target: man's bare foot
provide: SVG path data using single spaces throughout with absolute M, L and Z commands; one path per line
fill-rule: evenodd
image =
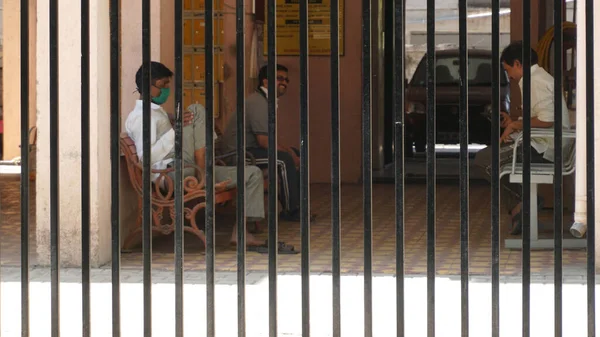
M 258 246 L 263 245 L 266 243 L 263 241 L 261 241 L 255 238 L 252 234 L 247 231 L 246 232 L 246 245 L 249 246 Z M 231 246 L 232 245 L 237 245 L 237 224 L 235 224 L 233 229 L 232 234 L 230 241 Z
M 522 204 L 523 203 L 519 203 L 512 209 L 510 213 L 511 217 L 512 218 L 513 218 L 521 212 Z
M 522 229 L 521 216 L 522 207 L 522 203 L 518 203 L 513 209 L 510 213 L 511 219 L 511 227 L 510 234 L 513 235 L 517 235 L 521 234 Z

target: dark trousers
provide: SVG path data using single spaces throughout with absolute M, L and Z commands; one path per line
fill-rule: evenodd
M 500 190 L 501 201 L 502 205 L 510 212 L 522 200 L 521 192 L 522 192 L 520 184 L 512 184 L 509 180 L 509 175 L 504 175 L 500 180 L 501 192 Z M 492 155 L 491 147 L 487 147 L 477 152 L 473 163 L 476 169 L 478 169 L 485 173 L 486 179 L 491 183 Z M 500 167 L 512 164 L 514 152 L 510 146 L 502 144 L 500 154 Z M 549 163 L 549 161 L 545 160 L 542 153 L 538 153 L 532 146 L 531 151 L 531 163 Z M 517 150 L 517 163 L 522 163 L 522 143 Z
M 279 193 L 279 198 L 286 212 L 291 213 L 297 212 L 299 208 L 299 194 L 300 190 L 299 181 L 299 171 L 296 167 L 293 158 L 288 152 L 278 151 L 277 154 L 277 169 L 280 180 Z M 264 148 L 248 148 L 247 150 L 253 155 L 256 160 L 256 165 L 260 168 L 268 168 L 268 150 Z M 292 148 L 298 157 L 299 155 L 299 150 Z

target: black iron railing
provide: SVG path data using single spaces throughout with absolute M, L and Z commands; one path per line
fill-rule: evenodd
M 394 64 L 388 68 L 393 70 L 397 335 L 405 336 L 404 268 L 404 107 L 406 0 L 388 1 L 394 11 Z M 372 0 L 362 0 L 362 136 L 363 221 L 364 221 L 364 336 L 373 336 L 373 265 L 372 258 L 372 10 L 377 6 Z M 110 0 L 110 81 L 111 82 L 110 156 L 111 156 L 112 326 L 113 336 L 121 336 L 120 269 L 121 269 L 121 236 L 119 222 L 120 120 L 120 0 Z M 435 44 L 435 0 L 427 0 L 427 121 L 426 179 L 427 203 L 427 329 L 429 337 L 444 334 L 436 330 L 436 44 Z M 301 214 L 302 336 L 308 336 L 313 332 L 310 323 L 309 2 L 300 1 L 300 214 Z M 339 56 L 339 0 L 331 0 L 331 231 L 332 231 L 332 313 L 333 336 L 341 336 L 341 177 L 340 177 L 340 56 Z M 563 93 L 563 0 L 554 0 L 554 317 L 555 336 L 563 335 L 563 119 L 561 102 Z M 59 311 L 60 230 L 59 204 L 59 78 L 58 0 L 50 0 L 50 226 L 51 226 L 51 336 L 60 336 Z M 459 11 L 460 95 L 459 96 L 460 160 L 459 176 L 460 201 L 461 336 L 469 336 L 469 150 L 467 0 L 458 0 Z M 82 336 L 92 336 L 90 294 L 90 0 L 81 0 L 81 141 L 82 141 Z M 492 336 L 500 336 L 500 0 L 492 0 L 491 256 Z M 174 250 L 176 336 L 184 336 L 184 214 L 183 214 L 183 0 L 175 0 L 175 223 L 176 223 Z M 531 243 L 531 0 L 523 0 L 523 154 L 522 336 L 530 336 Z M 21 311 L 22 336 L 30 336 L 29 275 L 29 1 L 21 0 Z M 268 280 L 269 280 L 269 336 L 278 336 L 277 115 L 276 115 L 276 94 L 268 94 Z M 213 139 L 214 118 L 206 118 L 206 232 L 207 336 L 215 336 L 215 144 Z M 245 187 L 245 155 L 237 155 L 237 306 L 238 336 L 246 336 L 246 238 Z M 143 335 L 152 335 L 152 229 L 150 156 L 143 156 Z M 587 164 L 587 322 L 589 336 L 595 336 L 595 165 Z M 245 153 L 245 0 L 236 0 L 236 105 L 237 153 Z M 594 158 L 594 0 L 586 0 L 586 158 Z M 149 0 L 142 1 L 143 83 L 143 153 L 150 153 L 151 13 Z M 213 113 L 215 105 L 214 92 L 213 1 L 205 1 L 206 113 Z M 276 93 L 276 0 L 267 0 L 268 93 Z

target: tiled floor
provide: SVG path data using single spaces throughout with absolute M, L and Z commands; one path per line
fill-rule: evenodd
M 436 270 L 439 275 L 460 275 L 460 242 L 459 191 L 456 185 L 443 184 L 437 187 Z M 373 192 L 373 273 L 395 274 L 395 215 L 394 186 L 389 184 L 374 184 Z M 411 184 L 405 187 L 405 274 L 425 274 L 427 269 L 426 238 L 426 206 L 425 185 Z M 491 267 L 490 192 L 486 185 L 472 184 L 470 194 L 470 273 L 477 275 L 490 275 Z M 363 238 L 362 185 L 344 185 L 342 189 L 342 272 L 352 274 L 363 272 Z M 318 273 L 331 271 L 330 185 L 315 184 L 311 189 L 311 211 L 319 215 L 311 227 L 311 270 Z M 2 178 L 0 184 L 2 223 L 0 227 L 1 265 L 20 265 L 20 220 L 19 181 Z M 234 221 L 234 214 L 217 214 L 217 242 L 216 267 L 218 271 L 236 271 L 236 249 L 227 244 Z M 167 270 L 174 269 L 173 236 L 154 239 L 153 244 L 153 268 Z M 185 269 L 190 270 L 205 270 L 205 255 L 198 239 L 190 235 L 185 236 Z M 521 271 L 521 252 L 502 249 L 500 256 L 500 271 L 502 275 L 519 275 Z M 564 250 L 564 272 L 574 274 L 585 274 L 586 250 L 572 251 Z M 532 273 L 547 275 L 553 273 L 553 251 L 532 251 Z M 279 229 L 279 239 L 300 247 L 300 224 L 281 222 Z M 248 271 L 266 271 L 268 267 L 268 256 L 248 251 L 246 258 Z M 301 259 L 299 255 L 278 255 L 279 270 L 283 272 L 299 272 Z M 142 269 L 142 255 L 140 249 L 131 253 L 122 253 L 122 268 Z M 31 211 L 30 251 L 35 265 L 35 213 Z M 565 219 L 565 227 L 571 223 L 568 215 Z M 502 240 L 507 229 L 503 226 L 501 232 Z M 36 206 L 32 197 L 31 210 Z M 545 216 L 552 216 L 547 210 Z

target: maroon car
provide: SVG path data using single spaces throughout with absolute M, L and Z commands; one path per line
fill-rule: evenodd
M 468 113 L 469 143 L 489 145 L 491 141 L 490 136 L 492 108 L 492 54 L 490 50 L 470 49 L 468 53 Z M 436 144 L 459 144 L 459 105 L 460 89 L 459 66 L 459 49 L 436 51 L 435 75 L 436 79 Z M 427 78 L 426 69 L 427 55 L 424 55 L 406 89 L 406 117 L 407 145 L 414 144 L 417 152 L 424 152 L 426 143 L 426 107 L 427 93 L 426 86 Z M 500 111 L 509 111 L 510 103 L 510 89 L 508 76 L 502 68 L 500 74 Z

